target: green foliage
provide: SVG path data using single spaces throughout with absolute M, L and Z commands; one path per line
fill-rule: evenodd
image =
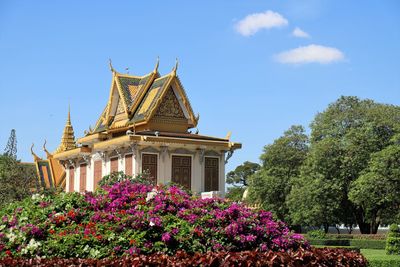
M 34 165 L 23 164 L 21 163 L 13 157 L 5 155 L 0 155 L 0 207 L 9 203 L 20 200 L 31 194 L 31 190 L 36 188 L 36 174 Z
M 288 215 L 288 207 L 286 201 L 286 197 L 290 192 L 292 185 L 292 180 L 296 178 L 299 174 L 301 166 L 307 155 L 308 149 L 308 138 L 302 126 L 293 126 L 286 131 L 283 136 L 275 140 L 273 144 L 264 147 L 264 151 L 260 158 L 262 162 L 261 170 L 252 176 L 249 189 L 250 201 L 261 204 L 263 208 L 271 211 L 279 219 L 290 223 L 291 219 Z
M 11 157 L 15 159 L 17 158 L 17 144 L 16 133 L 15 129 L 12 129 L 6 147 L 4 151 L 4 155 L 7 156 Z
M 146 174 L 139 174 L 135 177 L 128 175 L 127 176 L 124 172 L 120 171 L 121 172 L 114 172 L 110 174 L 105 176 L 100 180 L 99 185 L 100 187 L 105 186 L 111 186 L 115 184 L 120 182 L 129 180 L 130 181 L 134 181 L 138 183 L 149 185 L 153 182 L 148 178 Z
M 386 242 L 386 254 L 389 254 L 400 255 L 400 229 L 398 225 L 397 224 L 394 224 L 390 225 L 388 236 Z
M 400 188 L 400 145 L 393 143 L 382 150 L 372 154 L 368 166 L 358 179 L 352 182 L 349 194 L 349 198 L 353 203 L 362 208 L 366 215 L 370 220 L 372 222 L 382 220 L 388 222 L 392 222 L 393 218 L 396 214 L 396 210 L 400 207 L 400 200 L 399 196 Z
M 248 178 L 260 169 L 260 165 L 252 162 L 247 161 L 242 164 L 236 167 L 234 171 L 230 171 L 227 175 L 226 182 L 228 184 L 234 185 L 242 187 L 246 187 L 248 184 Z
M 393 199 L 385 200 L 384 190 L 380 191 L 379 179 L 375 179 L 372 189 L 370 182 L 375 178 L 374 174 L 384 177 L 390 186 L 399 185 L 394 179 L 399 165 L 395 166 L 394 160 L 397 158 L 398 142 L 396 147 L 389 147 L 393 144 L 393 138 L 400 133 L 400 107 L 376 103 L 371 100 L 361 100 L 356 97 L 342 97 L 335 102 L 329 105 L 327 109 L 317 115 L 311 125 L 310 149 L 307 159 L 301 169 L 299 177 L 294 182 L 293 187 L 287 199 L 291 218 L 294 223 L 300 223 L 310 225 L 319 225 L 324 224 L 325 227 L 339 222 L 348 225 L 358 224 L 362 233 L 375 233 L 381 221 L 390 222 L 399 212 L 394 207 L 398 206 Z M 369 192 L 373 189 L 371 196 L 363 192 Z M 388 166 L 386 170 L 378 166 Z M 388 162 L 394 162 L 390 166 Z M 389 192 L 389 198 L 393 194 Z M 379 158 L 386 155 L 383 159 Z
M 326 233 L 322 230 L 318 229 L 320 230 L 316 230 L 308 231 L 306 235 L 307 239 L 324 239 L 326 237 Z
M 379 240 L 357 239 L 308 239 L 311 245 L 328 246 L 351 246 L 358 247 L 362 249 L 385 249 L 385 240 Z
M 245 188 L 243 187 L 236 187 L 232 186 L 234 187 L 229 187 L 227 188 L 227 192 L 225 196 L 227 199 L 238 202 L 238 201 L 242 201 L 244 190 L 245 192 Z

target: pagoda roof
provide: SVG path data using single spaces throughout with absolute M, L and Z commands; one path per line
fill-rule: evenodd
M 169 97 L 171 101 L 175 105 L 174 109 L 179 109 L 180 119 L 179 123 L 186 124 L 186 130 L 197 126 L 198 118 L 194 114 L 188 98 L 180 80 L 176 74 L 177 68 L 177 64 L 170 73 L 160 77 L 158 70 L 158 60 L 156 66 L 153 71 L 143 76 L 138 76 L 127 74 L 122 74 L 116 71 L 110 66 L 113 75 L 108 102 L 96 123 L 94 129 L 89 131 L 87 135 L 109 131 L 113 132 L 141 125 L 148 124 L 155 115 L 159 113 L 158 109 L 166 97 Z

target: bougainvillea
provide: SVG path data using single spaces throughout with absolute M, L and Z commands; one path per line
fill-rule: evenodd
M 0 257 L 10 256 L 23 257 L 95 258 L 140 254 L 151 254 L 161 252 L 172 255 L 178 251 L 189 253 L 213 251 L 228 252 L 255 250 L 262 252 L 273 251 L 294 251 L 301 247 L 305 250 L 309 248 L 302 236 L 291 233 L 283 222 L 274 221 L 270 212 L 264 211 L 253 211 L 240 204 L 218 198 L 210 199 L 201 199 L 188 193 L 177 186 L 165 186 L 161 185 L 154 187 L 149 184 L 136 182 L 130 179 L 119 181 L 112 185 L 106 184 L 94 193 L 88 192 L 82 195 L 77 193 L 61 193 L 54 195 L 35 195 L 31 198 L 12 205 L 0 212 Z

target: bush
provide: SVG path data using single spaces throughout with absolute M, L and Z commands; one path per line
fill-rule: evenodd
M 353 246 L 358 247 L 362 249 L 385 249 L 386 240 L 377 240 L 347 239 L 308 239 L 308 240 L 311 245 L 328 246 Z
M 326 234 L 326 239 L 364 239 L 381 240 L 386 240 L 386 234 Z
M 350 245 L 359 247 L 362 249 L 385 249 L 385 240 L 377 240 L 359 239 L 352 239 L 354 240 L 350 240 Z
M 388 238 L 387 236 L 386 245 L 385 251 L 386 249 L 386 254 L 400 255 L 400 229 L 397 224 L 392 224 L 389 229 Z
M 312 230 L 307 232 L 307 234 L 306 234 L 308 239 L 325 239 L 326 235 L 326 234 L 323 230 L 319 229 L 320 230 Z
M 273 221 L 271 212 L 250 210 L 243 205 L 221 199 L 200 199 L 189 194 L 176 186 L 154 186 L 116 174 L 105 179 L 104 184 L 98 191 L 82 193 L 64 193 L 34 196 L 0 211 L 0 258 L 10 254 L 16 257 L 103 258 L 117 256 L 127 256 L 135 254 L 153 254 L 159 252 L 172 255 L 178 251 L 189 253 L 213 251 L 242 251 L 249 250 L 270 251 L 294 251 L 301 247 L 306 249 L 310 247 L 302 236 L 292 233 L 283 222 Z M 116 180 L 120 182 L 112 184 Z
M 254 251 L 234 252 L 216 252 L 196 253 L 193 255 L 180 251 L 173 255 L 167 255 L 160 253 L 149 255 L 136 255 L 135 257 L 113 258 L 99 260 L 93 259 L 81 259 L 77 258 L 69 259 L 23 259 L 5 258 L 0 261 L 0 266 L 32 266 L 30 265 L 41 266 L 325 266 L 329 267 L 340 266 L 357 266 L 362 267 L 367 266 L 367 261 L 361 254 L 346 250 L 340 249 L 313 249 L 309 250 L 299 249 L 298 251 L 276 252 L 271 251 L 265 252 Z

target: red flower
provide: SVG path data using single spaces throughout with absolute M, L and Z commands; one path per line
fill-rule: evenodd
M 5 252 L 8 256 L 12 256 L 12 252 L 10 250 L 6 250 L 6 252 Z
M 50 229 L 49 232 L 50 234 L 54 234 L 55 232 L 55 230 L 54 229 Z
M 96 238 L 97 240 L 101 240 L 102 238 L 102 236 L 101 235 L 97 235 Z
M 133 245 L 136 241 L 132 239 L 131 239 L 129 243 L 131 245 Z

